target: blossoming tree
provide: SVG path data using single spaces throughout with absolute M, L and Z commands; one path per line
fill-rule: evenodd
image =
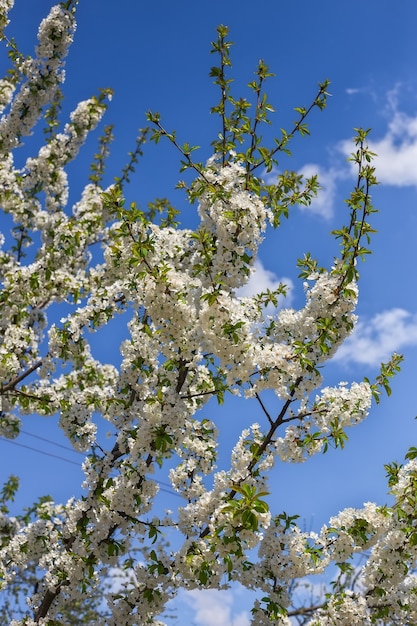
M 193 146 L 179 144 L 174 133 L 166 131 L 157 113 L 147 113 L 151 129 L 144 129 L 127 165 L 110 186 L 103 187 L 104 166 L 112 137 L 111 127 L 105 127 L 87 185 L 76 205 L 68 207 L 67 163 L 75 159 L 86 138 L 103 117 L 111 91 L 105 91 L 79 104 L 61 130 L 59 122 L 63 61 L 75 30 L 75 0 L 58 3 L 40 25 L 35 57 L 24 57 L 3 32 L 14 0 L 0 0 L 1 26 L 12 67 L 0 84 L 0 205 L 13 220 L 12 239 L 1 236 L 0 430 L 3 437 L 18 438 L 22 415 L 54 415 L 74 448 L 85 453 L 83 496 L 60 505 L 43 496 L 23 515 L 11 517 L 8 504 L 19 484 L 13 475 L 3 486 L 0 519 L 0 590 L 5 594 L 29 567 L 38 580 L 22 614 L 13 624 L 64 624 L 64 608 L 81 602 L 85 595 L 96 593 L 112 570 L 125 571 L 127 584 L 107 595 L 97 613 L 106 625 L 161 624 L 166 603 L 179 589 L 224 588 L 235 581 L 258 594 L 252 612 L 252 624 L 348 624 L 417 623 L 417 581 L 413 573 L 417 553 L 416 500 L 416 449 L 409 450 L 407 464 L 387 466 L 394 505 L 386 508 L 367 503 L 362 510 L 344 509 L 317 533 L 301 531 L 295 518 L 268 508 L 268 475 L 275 462 L 301 462 L 331 446 L 344 447 L 347 428 L 362 421 L 399 366 L 399 355 L 383 366 L 377 380 L 323 387 L 321 369 L 354 328 L 358 274 L 357 263 L 369 250 L 371 206 L 370 188 L 376 183 L 365 131 L 358 129 L 352 159 L 357 169 L 357 182 L 348 201 L 348 224 L 333 233 L 340 242 L 340 254 L 330 269 L 321 268 L 309 254 L 299 261 L 300 275 L 305 282 L 305 306 L 299 310 L 278 307 L 286 287 L 244 298 L 235 294 L 248 280 L 268 223 L 277 228 L 294 204 L 309 204 L 319 187 L 316 177 L 306 179 L 294 172 L 281 173 L 274 185 L 261 178 L 276 165 L 279 154 L 288 152 L 293 136 L 308 134 L 306 119 L 312 110 L 325 108 L 328 82 L 321 83 L 310 107 L 296 109 L 298 118 L 292 129 L 282 130 L 271 147 L 263 144 L 260 132 L 272 109 L 263 91 L 269 68 L 261 61 L 250 87 L 254 102 L 232 96 L 228 71 L 231 64 L 226 27 L 220 26 L 212 49 L 220 61 L 210 72 L 221 94 L 212 111 L 220 119 L 220 132 L 213 144 L 213 155 L 205 165 L 193 161 Z M 147 137 L 156 142 L 165 138 L 177 148 L 187 180 L 179 183 L 201 218 L 195 231 L 178 227 L 176 211 L 166 200 L 156 200 L 144 211 L 126 204 L 123 191 Z M 217 469 L 217 423 L 202 417 L 204 405 L 229 393 L 253 399 L 259 408 L 259 419 L 231 444 L 229 468 Z M 127 318 L 128 338 L 122 342 L 120 367 L 92 357 L 88 337 L 116 317 Z M 290 592 L 297 580 L 323 572 L 333 563 L 338 573 L 320 602 L 295 608 Z M 170 484 L 183 501 L 176 511 L 157 517 L 153 504 L 165 466 Z M 18 169 L 13 155 L 38 123 L 46 124 L 45 144 Z M 97 439 L 97 414 L 117 436 L 108 450 Z M 48 323 L 48 310 L 65 301 L 67 314 L 58 324 Z M 273 389 L 282 405 L 278 413 L 272 413 L 262 394 Z M 355 555 L 367 551 L 365 565 L 355 570 Z

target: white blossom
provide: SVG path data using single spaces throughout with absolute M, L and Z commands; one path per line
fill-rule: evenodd
M 0 234 L 1 310 L 0 323 L 0 434 L 10 439 L 19 436 L 23 417 L 35 414 L 54 418 L 75 450 L 84 453 L 82 492 L 63 505 L 42 498 L 23 516 L 9 516 L 6 501 L 12 486 L 5 486 L 0 514 L 0 579 L 3 590 L 34 564 L 41 579 L 19 624 L 48 624 L 60 620 L 60 598 L 75 604 L 115 569 L 125 572 L 124 585 L 107 593 L 108 625 L 162 624 L 158 618 L 179 588 L 227 588 L 232 580 L 262 594 L 255 602 L 252 623 L 289 625 L 292 583 L 323 573 L 335 562 L 341 570 L 365 550 L 370 552 L 353 591 L 338 578 L 325 603 L 316 608 L 309 624 L 373 624 L 382 606 L 392 623 L 416 623 L 416 459 L 393 469 L 390 481 L 395 504 L 388 508 L 365 502 L 362 508 L 349 508 L 332 517 L 319 533 L 303 531 L 292 516 L 270 510 L 270 473 L 276 462 L 302 462 L 331 445 L 342 448 L 346 429 L 365 420 L 379 387 L 388 385 L 383 373 L 376 383 L 356 382 L 324 386 L 321 369 L 355 327 L 358 292 L 355 267 L 359 241 L 347 247 L 329 270 L 306 270 L 304 305 L 297 309 L 278 309 L 265 317 L 258 297 L 239 298 L 235 292 L 248 282 L 268 225 L 276 221 L 277 211 L 264 183 L 252 174 L 253 155 L 246 163 L 232 149 L 212 156 L 204 166 L 195 165 L 196 179 L 188 189 L 190 200 L 197 200 L 200 221 L 195 230 L 175 226 L 169 217 L 153 222 L 133 203 L 128 207 L 121 191 L 137 155 L 115 183 L 106 187 L 100 178 L 107 145 L 102 139 L 91 178 L 71 207 L 67 167 L 104 116 L 110 90 L 80 102 L 62 125 L 49 122 L 47 140 L 17 168 L 14 153 L 57 97 L 64 79 L 63 62 L 75 30 L 74 12 L 60 2 L 41 23 L 34 57 L 17 57 L 15 72 L 0 81 L 0 205 L 14 223 L 12 234 Z M 218 453 L 224 426 L 216 411 L 228 393 L 251 401 L 260 410 L 249 427 L 243 423 L 229 446 L 229 456 Z M 102 338 L 117 318 L 123 331 L 118 355 L 109 355 L 110 363 L 97 359 L 91 335 Z M 157 515 L 167 486 L 179 500 L 178 510 Z M 1 28 L 5 28 L 12 1 L 0 0 Z M 269 410 L 264 391 L 272 391 L 280 409 Z M 101 434 L 103 423 L 110 436 L 104 445 Z M 365 224 L 367 204 L 362 209 Z

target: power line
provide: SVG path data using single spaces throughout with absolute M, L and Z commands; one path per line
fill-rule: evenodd
M 34 438 L 38 439 L 56 446 L 68 451 L 75 452 L 84 456 L 84 453 L 83 453 L 68 446 L 63 445 L 56 442 L 47 438 L 31 433 L 20 428 L 21 433 Z M 157 480 L 155 479 L 158 484 L 166 487 L 172 490 L 172 488 L 170 484 L 163 481 Z M 48 454 L 43 451 L 34 448 L 30 448 L 37 451 L 40 453 Z M 24 445 L 22 444 L 16 444 L 17 445 Z M 60 456 L 56 458 L 61 458 Z M 175 493 L 177 492 L 172 492 Z
M 49 439 L 29 432 L 22 429 L 21 428 L 20 432 L 26 435 L 51 444 L 53 445 L 61 448 L 68 451 L 75 452 L 78 454 L 83 454 L 83 453 L 68 446 L 59 443 Z
M 79 462 L 73 461 L 64 457 L 35 448 L 9 439 L 4 438 L 3 441 L 4 441 L 8 443 L 34 451 L 44 455 L 58 459 L 75 465 L 80 466 Z
M 30 446 L 9 439 L 3 438 L 2 440 L 13 445 L 31 450 L 40 454 L 54 458 L 76 465 L 80 467 L 79 462 L 73 461 L 64 457 Z M 180 494 L 174 491 L 169 483 L 164 482 L 157 479 L 154 479 L 160 487 L 160 491 L 182 498 Z M 74 450 L 66 446 L 62 445 L 40 436 L 34 435 L 25 431 L 21 430 L 21 432 L 25 434 L 36 438 L 60 447 L 74 452 Z

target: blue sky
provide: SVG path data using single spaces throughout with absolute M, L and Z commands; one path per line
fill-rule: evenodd
M 332 515 L 347 506 L 360 506 L 366 501 L 387 502 L 384 463 L 401 460 L 410 445 L 416 445 L 417 296 L 413 263 L 417 240 L 417 40 L 415 36 L 417 5 L 411 0 L 395 4 L 386 0 L 338 2 L 323 0 L 319 2 L 267 0 L 258 5 L 246 0 L 213 0 L 209 3 L 161 0 L 157 3 L 101 0 L 79 0 L 78 27 L 67 64 L 65 115 L 103 86 L 116 90 L 104 123 L 114 123 L 116 136 L 108 166 L 109 177 L 118 174 L 133 146 L 138 127 L 146 126 L 145 111 L 160 111 L 164 127 L 176 130 L 180 141 L 201 146 L 197 159 L 204 161 L 210 156 L 210 142 L 216 137 L 217 121 L 208 113 L 219 97 L 207 74 L 216 60 L 209 52 L 217 24 L 228 24 L 234 45 L 232 53 L 235 95 L 249 95 L 245 85 L 251 80 L 259 58 L 263 58 L 277 75 L 267 86 L 268 97 L 275 108 L 272 130 L 290 126 L 295 117 L 292 107 L 308 105 L 316 91 L 317 82 L 329 77 L 332 96 L 324 113 L 315 112 L 310 120 L 311 137 L 293 143 L 294 156 L 279 167 L 318 173 L 324 191 L 310 209 L 293 209 L 293 215 L 276 233 L 271 231 L 261 247 L 255 282 L 268 286 L 285 277 L 292 286 L 290 306 L 303 306 L 303 288 L 297 277 L 296 259 L 308 251 L 328 265 L 338 249 L 327 233 L 345 221 L 347 212 L 344 202 L 355 181 L 346 159 L 355 127 L 372 128 L 371 145 L 379 155 L 375 163 L 380 184 L 374 193 L 374 204 L 381 212 L 373 219 L 378 232 L 373 241 L 373 254 L 361 268 L 358 330 L 328 369 L 327 384 L 375 376 L 379 363 L 396 350 L 406 355 L 401 374 L 394 380 L 392 396 L 373 409 L 367 421 L 351 430 L 346 448 L 315 457 L 303 465 L 277 465 L 271 485 L 271 509 L 300 515 L 306 526 L 317 529 Z M 30 417 L 24 420 L 25 433 L 17 442 L 68 459 L 71 463 L 0 441 L 0 479 L 14 472 L 22 477 L 22 488 L 16 506 L 29 505 L 38 494 L 51 493 L 58 502 L 78 494 L 81 479 L 80 458 L 76 453 L 34 438 L 33 434 L 67 446 L 56 426 L 55 418 Z M 167 196 L 182 210 L 181 219 L 184 226 L 196 225 L 195 207 L 189 207 L 174 186 L 180 176 L 178 154 L 168 145 L 148 145 L 129 189 L 129 198 L 143 206 L 155 197 Z M 183 601 L 183 611 L 199 626 L 246 626 L 248 617 L 235 596 L 222 596 L 217 614 L 214 610 L 217 600 L 209 596 L 210 611 L 203 611 L 207 598 L 198 595 Z M 53 4 L 50 0 L 16 0 L 9 31 L 25 53 L 32 53 L 38 25 Z M 229 399 L 221 410 L 210 403 L 206 416 L 218 419 L 224 442 L 241 429 L 242 424 L 263 419 L 256 405 Z M 96 146 L 92 140 L 70 170 L 73 202 L 88 179 L 86 169 Z M 112 339 L 96 338 L 93 349 L 96 356 L 111 361 L 117 353 L 122 328 L 113 328 Z M 163 492 L 163 505 L 173 508 L 177 499 Z M 1 53 L 0 68 L 7 69 L 6 53 Z

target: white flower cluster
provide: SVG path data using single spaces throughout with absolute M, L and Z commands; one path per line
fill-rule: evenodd
M 328 626 L 336 624 L 370 624 L 375 622 L 374 617 L 382 607 L 384 617 L 395 623 L 405 624 L 414 623 L 417 615 L 417 603 L 415 599 L 416 575 L 407 573 L 415 568 L 417 560 L 417 551 L 414 545 L 413 535 L 407 532 L 405 518 L 401 506 L 404 496 L 409 490 L 416 474 L 412 462 L 402 469 L 402 473 L 408 475 L 400 487 L 396 489 L 397 505 L 401 509 L 398 515 L 372 503 L 366 503 L 362 509 L 346 509 L 329 520 L 329 525 L 323 527 L 320 533 L 303 532 L 296 526 L 288 526 L 278 520 L 271 524 L 264 534 L 259 551 L 260 560 L 242 581 L 250 587 L 250 578 L 264 581 L 263 591 L 268 591 L 269 580 L 273 580 L 276 588 L 286 590 L 292 580 L 303 579 L 309 575 L 322 573 L 331 562 L 348 563 L 354 553 L 371 552 L 364 567 L 357 571 L 357 592 L 347 588 L 336 594 L 330 594 L 326 604 L 314 612 L 314 617 L 308 622 L 309 626 Z M 290 600 L 283 592 L 278 599 L 282 606 L 286 606 Z M 412 519 L 416 519 L 414 509 Z
M 14 0 L 0 0 L 0 23 L 1 33 L 9 23 L 8 16 L 8 12 L 13 8 L 14 4 Z
M 14 5 L 14 0 L 0 0 L 0 12 L 6 17 L 8 13 Z
M 335 626 L 336 624 L 342 626 L 369 626 L 374 623 L 369 614 L 368 606 L 365 598 L 359 594 L 353 593 L 349 590 L 347 590 L 341 594 L 335 595 L 330 598 L 325 609 L 319 609 L 313 619 L 306 622 L 306 626 Z
M 343 428 L 359 422 L 365 418 L 371 406 L 372 396 L 372 391 L 369 383 L 365 382 L 357 383 L 353 383 L 349 388 L 347 383 L 343 382 L 336 387 L 331 388 L 329 387 L 324 388 L 316 398 L 314 406 L 314 416 L 317 426 L 322 433 L 327 434 L 331 429 L 331 424 L 337 422 L 338 426 Z
M 38 32 L 38 39 L 39 43 L 36 50 L 37 57 L 40 59 L 45 59 L 49 62 L 50 59 L 60 58 L 61 59 L 65 56 L 72 41 L 75 28 L 75 24 L 74 19 L 70 11 L 64 9 L 62 5 L 56 5 L 51 8 L 49 15 L 41 22 Z
M 265 206 L 261 199 L 245 189 L 245 170 L 242 165 L 236 162 L 229 162 L 225 167 L 220 165 L 218 157 L 215 155 L 208 161 L 205 176 L 210 186 L 202 195 L 199 200 L 199 213 L 202 220 L 202 227 L 215 235 L 216 239 L 215 244 L 216 250 L 211 259 L 212 272 L 213 276 L 222 276 L 224 284 L 229 288 L 234 289 L 239 287 L 246 282 L 245 273 L 241 270 L 247 266 L 248 260 L 244 257 L 249 254 L 249 258 L 256 254 L 268 221 L 272 219 L 272 214 Z
M 15 96 L 11 104 L 9 113 L 0 119 L 0 151 L 6 153 L 18 145 L 21 137 L 29 135 L 33 127 L 40 117 L 43 107 L 52 101 L 59 85 L 63 78 L 62 71 L 62 61 L 66 54 L 73 35 L 75 24 L 72 14 L 60 5 L 55 5 L 51 10 L 48 16 L 41 23 L 38 34 L 39 44 L 36 51 L 37 55 L 36 59 L 28 59 L 21 64 L 20 71 L 27 79 Z M 9 90 L 10 97 L 13 90 Z
M 37 506 L 38 519 L 25 525 L 20 522 L 18 529 L 15 527 L 6 546 L 0 550 L 0 577 L 2 581 L 2 586 L 7 585 L 9 581 L 13 579 L 20 567 L 25 569 L 27 563 L 35 559 L 39 561 L 46 555 L 50 555 L 56 551 L 53 548 L 54 544 L 58 542 L 59 536 L 59 529 L 62 522 L 61 516 L 65 508 L 61 505 L 55 506 L 52 502 L 46 501 Z M 7 564 L 12 564 L 12 567 L 7 567 Z
M 203 481 L 203 477 L 211 472 L 215 463 L 216 458 L 217 438 L 217 430 L 214 424 L 206 420 L 202 422 L 191 419 L 186 422 L 184 430 L 180 439 L 180 446 L 177 447 L 176 451 L 178 455 L 184 461 L 170 470 L 170 480 L 173 488 L 184 495 L 189 500 L 200 497 L 205 493 L 206 489 Z
M 9 104 L 12 98 L 13 94 L 15 90 L 15 86 L 10 80 L 4 79 L 0 79 L 0 112 L 1 114 Z
M 275 449 L 282 461 L 301 462 L 306 459 L 306 455 L 311 456 L 323 450 L 323 446 L 327 443 L 329 438 L 337 438 L 337 432 L 360 422 L 368 415 L 372 399 L 372 391 L 368 382 L 354 383 L 348 388 L 346 383 L 340 383 L 338 387 L 331 388 L 327 387 L 322 389 L 321 393 L 317 396 L 310 411 L 306 403 L 302 403 L 302 407 L 298 413 L 298 423 L 289 425 L 286 430 L 285 436 L 276 439 Z
M 28 189 L 32 189 L 41 186 L 46 194 L 46 211 L 55 211 L 66 206 L 68 199 L 68 188 L 67 175 L 64 169 L 65 165 L 76 157 L 90 130 L 94 129 L 100 120 L 105 110 L 105 105 L 94 98 L 78 103 L 77 108 L 71 114 L 71 122 L 65 126 L 63 133 L 59 133 L 46 145 L 41 148 L 36 158 L 28 158 L 24 170 L 27 174 L 25 182 Z M 90 192 L 93 185 L 89 185 L 84 192 L 84 198 Z M 99 191 L 95 189 L 95 196 Z

